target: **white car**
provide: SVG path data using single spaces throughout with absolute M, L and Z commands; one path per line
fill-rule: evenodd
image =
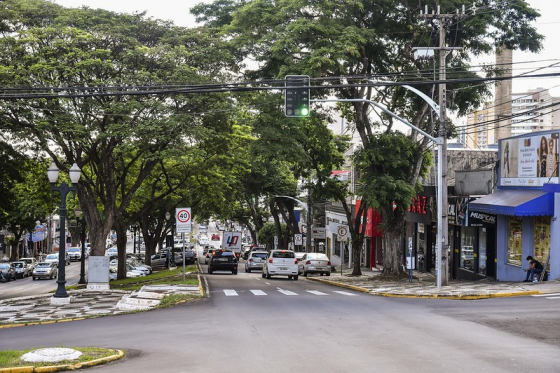
M 298 261 L 293 250 L 271 250 L 263 264 L 262 273 L 262 277 L 269 279 L 274 275 L 281 275 L 286 276 L 290 279 L 298 280 Z
M 44 262 L 49 263 L 55 263 L 57 266 L 59 262 L 59 253 L 52 253 L 50 254 L 49 254 L 45 257 Z M 70 265 L 70 256 L 69 258 L 67 251 L 66 253 L 66 259 L 65 263 L 66 265 Z
M 198 241 L 199 245 L 208 245 L 209 241 L 208 242 L 208 237 L 206 236 L 199 236 Z
M 307 277 L 308 274 L 313 273 L 318 273 L 322 276 L 323 275 L 330 276 L 331 270 L 331 264 L 330 260 L 326 254 L 322 253 L 307 253 L 298 261 L 299 271 L 300 273 Z

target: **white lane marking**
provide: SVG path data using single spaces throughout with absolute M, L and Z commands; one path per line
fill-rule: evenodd
M 333 291 L 336 293 L 348 296 L 357 296 L 357 294 L 347 292 L 343 291 Z
M 546 297 L 546 299 L 560 299 L 560 296 L 555 296 L 553 297 Z
M 278 288 L 278 291 L 283 294 L 286 295 L 299 295 L 296 293 L 292 292 L 288 290 L 285 290 Z
M 238 296 L 238 294 L 235 290 L 225 289 L 223 291 L 226 296 Z
M 264 291 L 260 290 L 250 290 L 253 294 L 259 296 L 263 295 L 267 295 Z
M 556 296 L 560 296 L 560 293 L 551 293 L 547 294 L 541 294 L 531 295 L 534 297 L 545 297 Z
M 317 295 L 328 295 L 327 293 L 319 292 L 321 291 L 311 290 L 307 290 L 308 293 L 311 293 Z

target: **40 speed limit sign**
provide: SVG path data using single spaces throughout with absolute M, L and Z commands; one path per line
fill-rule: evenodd
M 191 233 L 192 228 L 191 223 L 191 208 L 190 207 L 186 208 L 176 208 L 175 220 L 176 224 L 176 233 Z

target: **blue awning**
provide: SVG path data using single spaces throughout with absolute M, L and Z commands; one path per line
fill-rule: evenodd
M 520 216 L 552 216 L 554 211 L 554 194 L 545 192 L 541 190 L 506 190 L 502 189 L 469 203 L 469 210 L 501 215 Z

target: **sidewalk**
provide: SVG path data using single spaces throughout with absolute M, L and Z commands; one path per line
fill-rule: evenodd
M 309 276 L 308 280 L 316 281 L 349 288 L 374 295 L 394 297 L 437 298 L 462 299 L 482 299 L 496 297 L 523 296 L 541 294 L 560 293 L 560 280 L 535 283 L 525 282 L 499 282 L 488 279 L 478 281 L 456 280 L 451 279 L 448 286 L 442 286 L 440 290 L 437 289 L 436 278 L 432 273 L 413 271 L 413 279 L 411 283 L 407 279 L 391 281 L 382 279 L 380 270 L 370 270 L 362 268 L 362 276 L 351 276 L 352 269 L 344 269 L 342 273 L 333 271 L 330 276 Z

